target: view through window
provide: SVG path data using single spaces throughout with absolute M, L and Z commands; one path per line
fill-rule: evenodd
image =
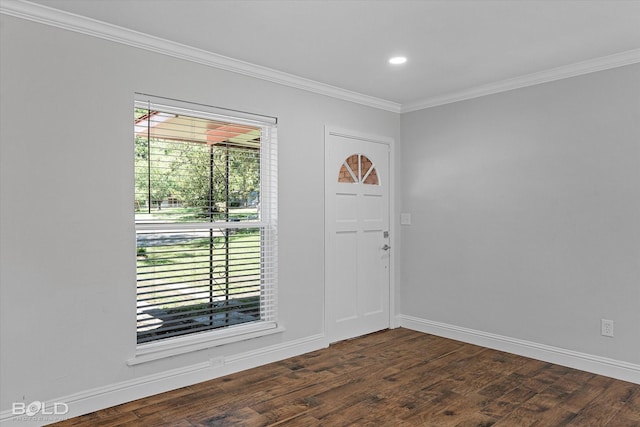
M 191 108 L 139 99 L 134 106 L 135 171 L 135 212 L 137 251 L 137 340 L 139 344 L 190 334 L 254 323 L 275 321 L 276 240 L 275 124 L 214 113 L 198 106 Z

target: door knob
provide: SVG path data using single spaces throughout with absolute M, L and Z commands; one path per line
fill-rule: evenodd
M 385 250 L 386 251 L 390 249 L 391 248 L 388 244 L 384 244 L 384 247 L 383 245 L 382 250 Z

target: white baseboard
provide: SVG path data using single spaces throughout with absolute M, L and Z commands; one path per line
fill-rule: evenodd
M 13 425 L 23 427 L 40 426 L 85 414 L 138 399 L 231 374 L 320 349 L 328 346 L 328 341 L 324 334 L 316 335 L 231 356 L 218 358 L 192 365 L 77 393 L 44 402 L 50 413 L 55 402 L 61 402 L 67 405 L 69 410 L 65 415 L 45 414 L 39 413 L 31 417 L 23 415 L 14 415 L 12 409 L 0 412 L 0 424 L 4 427 Z
M 397 323 L 403 327 L 421 332 L 444 337 L 497 350 L 515 354 L 576 369 L 635 383 L 640 385 L 640 365 L 546 345 L 466 328 L 399 314 Z

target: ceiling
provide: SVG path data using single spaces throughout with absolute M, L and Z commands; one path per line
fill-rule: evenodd
M 36 0 L 32 2 L 84 16 L 296 76 L 399 104 L 404 106 L 551 69 L 629 51 L 640 58 L 640 1 L 594 0 L 590 1 L 550 0 L 450 0 L 438 1 L 372 0 L 366 1 L 258 0 Z M 387 61 L 393 55 L 405 55 L 409 62 L 400 66 L 389 65 Z

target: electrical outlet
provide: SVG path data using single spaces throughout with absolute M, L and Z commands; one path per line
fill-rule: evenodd
M 605 319 L 601 319 L 601 335 L 609 337 L 613 337 L 614 335 L 614 321 L 612 320 Z

